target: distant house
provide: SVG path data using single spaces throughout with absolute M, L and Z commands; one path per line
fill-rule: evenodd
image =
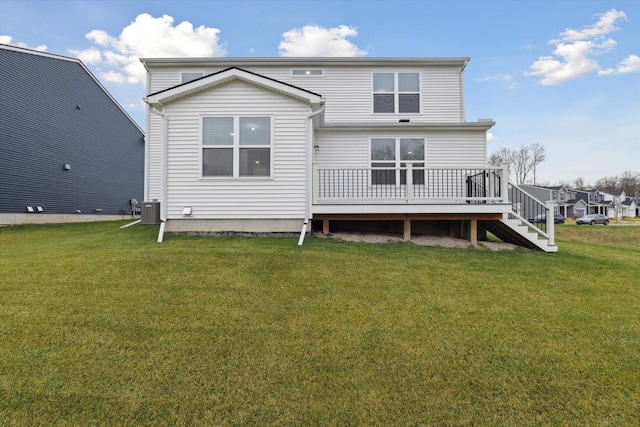
M 633 217 L 640 217 L 640 196 L 637 195 L 633 197 L 628 197 L 629 201 L 629 206 L 635 206 L 635 213 Z
M 626 195 L 624 191 L 612 191 L 608 192 L 600 191 L 605 201 L 610 203 L 610 207 L 607 213 L 610 218 L 620 218 L 625 216 L 629 216 L 629 206 L 625 206 L 624 203 L 627 199 Z
M 574 218 L 581 217 L 589 212 L 589 199 L 587 193 L 582 194 L 578 191 L 564 186 L 540 186 L 525 184 L 521 184 L 519 187 L 539 200 L 543 202 L 551 201 L 555 202 L 555 213 L 559 214 L 567 218 Z
M 300 232 L 300 244 L 309 224 L 327 233 L 333 228 L 354 224 L 365 228 L 376 225 L 402 233 L 406 240 L 414 233 L 445 233 L 475 240 L 485 231 L 521 245 L 550 252 L 558 251 L 553 239 L 553 223 L 527 224 L 527 218 L 548 218 L 548 206 L 521 193 L 508 182 L 508 168 L 487 166 L 487 132 L 495 123 L 490 119 L 466 121 L 463 72 L 470 58 L 142 58 L 147 71 L 147 159 L 145 200 L 159 203 L 160 241 L 164 232 Z
M 587 214 L 588 210 L 588 203 L 581 199 L 576 196 L 576 197 L 567 201 L 566 213 L 564 216 L 568 218 L 578 218 L 583 216 Z
M 635 218 L 638 214 L 638 203 L 636 199 L 632 197 L 627 196 L 621 204 L 621 213 L 622 217 L 629 218 Z
M 608 214 L 608 210 L 611 204 L 611 202 L 604 200 L 604 196 L 595 189 L 574 189 L 570 190 L 575 194 L 575 199 L 582 201 L 582 206 L 586 206 L 586 211 L 580 211 L 576 208 L 574 211 L 576 218 L 583 216 L 586 214 Z
M 131 199 L 141 201 L 144 193 L 144 134 L 140 128 L 91 73 L 79 59 L 5 45 L 0 46 L 0 223 L 47 222 L 110 219 L 127 214 L 132 210 Z

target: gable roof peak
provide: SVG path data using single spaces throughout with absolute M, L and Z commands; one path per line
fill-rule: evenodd
M 235 80 L 243 81 L 265 89 L 271 90 L 312 104 L 320 104 L 324 102 L 322 96 L 314 92 L 249 71 L 233 66 L 212 74 L 206 75 L 197 79 L 168 88 L 158 92 L 149 95 L 144 99 L 147 104 L 154 106 L 159 106 L 210 89 L 215 88 Z

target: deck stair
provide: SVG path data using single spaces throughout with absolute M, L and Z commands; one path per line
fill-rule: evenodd
M 508 196 L 512 211 L 504 215 L 503 219 L 499 221 L 481 221 L 480 225 L 503 241 L 546 252 L 557 252 L 558 248 L 554 241 L 554 203 L 540 201 L 515 185 L 508 183 Z M 532 223 L 531 218 L 545 216 L 545 221 Z
M 546 252 L 558 252 L 558 246 L 551 243 L 549 238 L 542 236 L 536 231 L 532 231 L 531 227 L 525 224 L 522 220 L 514 218 L 507 218 L 499 221 L 480 221 L 480 225 L 500 239 L 506 242 L 515 244 L 532 249 L 539 250 Z

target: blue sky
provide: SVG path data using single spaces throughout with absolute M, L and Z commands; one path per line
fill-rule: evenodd
M 465 72 L 466 112 L 469 121 L 490 117 L 498 123 L 491 131 L 489 151 L 539 143 L 545 147 L 547 160 L 538 167 L 537 181 L 552 184 L 581 177 L 588 183 L 629 170 L 640 171 L 640 1 L 550 1 L 505 0 L 501 1 L 373 0 L 222 1 L 16 0 L 0 0 L 0 42 L 80 58 L 137 122 L 144 128 L 144 84 L 137 58 L 165 56 L 218 56 L 241 57 L 304 56 L 433 57 L 448 56 L 472 58 Z

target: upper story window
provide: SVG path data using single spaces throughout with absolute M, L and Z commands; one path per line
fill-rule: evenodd
M 186 83 L 200 78 L 204 76 L 204 72 L 182 72 L 181 75 L 181 83 Z
M 385 73 L 373 73 L 373 113 L 420 113 L 420 73 L 387 72 Z
M 271 175 L 271 152 L 272 146 L 271 117 L 202 117 L 202 176 L 207 177 L 267 177 Z
M 325 75 L 324 74 L 323 69 L 292 69 L 291 71 L 291 75 L 294 76 L 316 76 L 316 77 Z

